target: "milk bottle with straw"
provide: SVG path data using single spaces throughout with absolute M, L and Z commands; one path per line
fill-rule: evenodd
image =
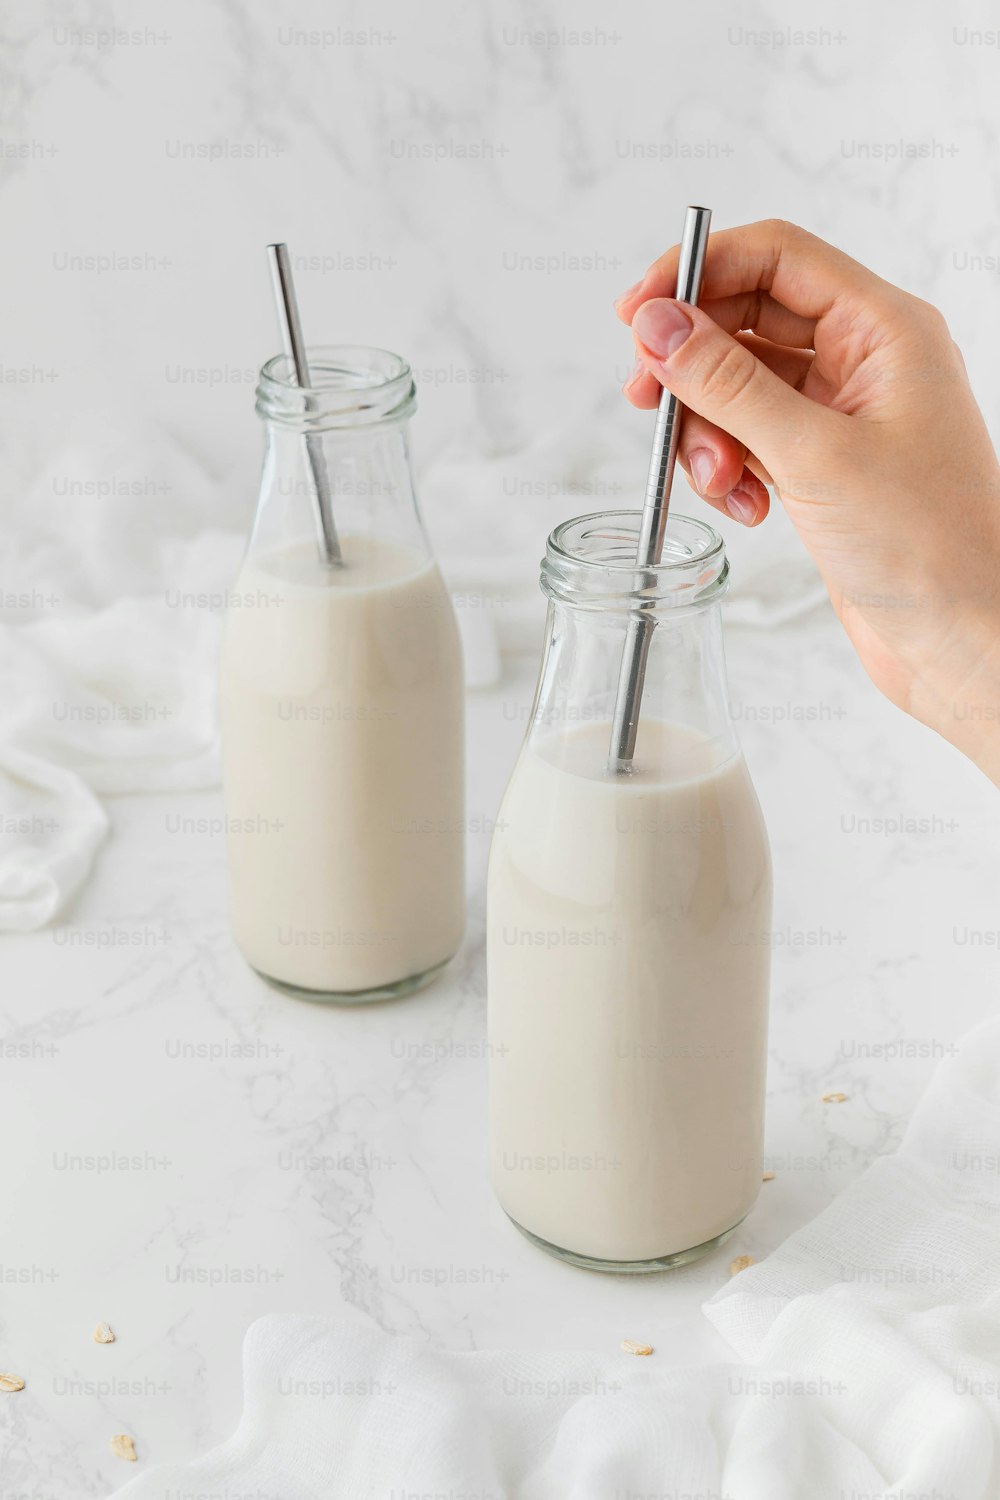
M 378 348 L 334 347 L 304 350 L 284 246 L 270 249 L 287 351 L 264 364 L 257 389 L 257 411 L 265 423 L 266 443 L 260 504 L 245 560 L 227 612 L 221 671 L 223 768 L 234 937 L 248 963 L 273 984 L 309 998 L 353 1002 L 403 995 L 427 982 L 456 953 L 464 919 L 464 841 L 463 698 L 461 651 L 452 605 L 434 561 L 417 506 L 409 465 L 406 428 L 416 402 L 412 371 L 403 359 Z

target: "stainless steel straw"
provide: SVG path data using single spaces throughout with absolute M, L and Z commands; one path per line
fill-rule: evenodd
M 302 334 L 288 251 L 286 243 L 268 244 L 268 255 L 285 352 L 294 369 L 295 381 L 301 389 L 310 389 L 310 375 L 305 345 Z M 313 502 L 315 508 L 321 557 L 328 566 L 343 566 L 343 559 L 334 520 L 329 481 L 320 434 L 307 433 L 304 443 Z
M 658 407 L 637 551 L 637 568 L 659 565 L 661 560 L 683 412 L 683 407 L 676 397 L 664 388 Z M 613 717 L 609 769 L 614 773 L 628 773 L 634 756 L 647 659 L 655 621 L 649 613 L 635 613 L 629 618 Z M 676 300 L 696 304 L 699 298 L 712 211 L 701 206 L 687 207 L 678 264 Z

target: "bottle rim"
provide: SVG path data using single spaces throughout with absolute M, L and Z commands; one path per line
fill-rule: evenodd
M 719 600 L 728 590 L 729 568 L 722 536 L 704 521 L 672 512 L 668 516 L 661 561 L 653 566 L 636 564 L 642 512 L 638 510 L 616 510 L 592 513 L 563 522 L 550 534 L 541 568 L 541 589 L 550 599 L 581 608 L 613 610 L 703 608 Z
M 263 420 L 307 433 L 332 429 L 368 428 L 402 421 L 411 415 L 416 405 L 416 388 L 411 367 L 400 355 L 377 347 L 348 345 L 323 345 L 307 349 L 311 384 L 304 388 L 297 384 L 290 355 L 282 353 L 267 360 L 260 370 L 256 392 L 256 410 Z

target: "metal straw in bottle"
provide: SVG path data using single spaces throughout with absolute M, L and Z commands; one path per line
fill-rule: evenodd
M 303 389 L 310 388 L 310 375 L 305 345 L 302 334 L 288 251 L 286 243 L 268 244 L 268 255 L 285 352 L 293 367 L 296 384 Z M 343 566 L 344 562 L 334 521 L 329 481 L 320 434 L 307 433 L 304 441 L 310 485 L 317 523 L 319 547 L 323 562 L 329 566 Z
M 658 407 L 637 551 L 637 568 L 656 566 L 661 560 L 674 470 L 677 456 L 683 408 L 678 399 L 664 387 Z M 629 617 L 613 717 L 609 767 L 612 773 L 628 773 L 634 756 L 647 659 L 655 621 L 650 613 L 636 613 Z M 686 213 L 678 264 L 676 300 L 696 305 L 700 294 L 711 212 L 705 207 L 689 206 Z

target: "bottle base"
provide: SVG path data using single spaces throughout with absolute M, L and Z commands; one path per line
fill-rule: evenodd
M 743 1221 L 745 1214 L 729 1228 L 718 1235 L 698 1245 L 663 1256 L 633 1261 L 618 1261 L 602 1259 L 577 1253 L 550 1243 L 526 1228 L 508 1213 L 509 1220 L 531 1243 L 559 1260 L 585 1269 L 615 1274 L 648 1274 L 680 1267 L 703 1257 L 727 1241 Z
M 301 986 L 282 980 L 254 967 L 254 972 L 272 987 L 295 998 L 316 1003 L 350 1006 L 400 998 L 412 994 L 430 984 L 450 962 L 453 954 L 443 961 L 419 973 L 388 984 L 355 991 L 317 990 Z

